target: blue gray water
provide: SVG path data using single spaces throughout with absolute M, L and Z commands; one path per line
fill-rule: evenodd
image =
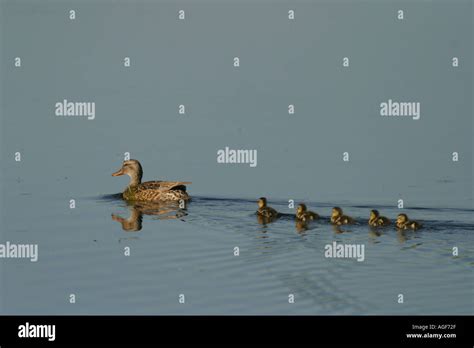
M 298 231 L 286 202 L 271 202 L 272 206 L 288 215 L 269 225 L 259 225 L 254 214 L 256 205 L 253 200 L 241 199 L 195 197 L 184 211 L 176 210 L 160 215 L 142 215 L 138 224 L 125 225 L 113 220 L 111 215 L 127 218 L 133 215 L 133 207 L 114 196 L 91 197 L 80 200 L 77 210 L 60 209 L 53 199 L 38 202 L 30 195 L 24 194 L 23 214 L 14 214 L 7 222 L 8 229 L 16 236 L 10 240 L 39 243 L 39 261 L 34 263 L 24 260 L 9 260 L 3 268 L 3 313 L 68 314 L 365 314 L 468 314 L 473 312 L 472 273 L 474 262 L 472 210 L 452 209 L 406 209 L 408 215 L 424 221 L 425 229 L 415 232 L 397 232 L 393 227 L 376 231 L 369 229 L 365 223 L 369 207 L 344 205 L 345 211 L 358 219 L 359 225 L 336 230 L 327 221 L 332 204 L 308 202 L 310 206 L 322 215 L 322 219 L 304 231 Z M 324 257 L 324 246 L 333 242 L 365 244 L 365 259 L 362 263 L 352 259 L 330 259 Z M 375 206 L 385 214 L 393 218 L 399 211 L 393 207 Z M 76 304 L 68 304 L 70 292 L 76 295 Z M 457 246 L 460 252 L 458 258 L 452 255 L 452 246 Z M 397 304 L 397 295 L 404 294 L 405 304 Z M 185 304 L 178 304 L 178 294 L 185 294 Z M 288 304 L 288 294 L 295 294 L 295 304 Z M 124 247 L 130 247 L 130 256 L 124 256 Z M 233 256 L 236 245 L 240 250 L 240 256 Z M 21 216 L 28 210 L 28 219 Z
M 466 314 L 474 312 L 473 166 L 472 51 L 472 1 L 203 1 L 46 1 L 0 0 L 0 242 L 39 243 L 39 261 L 0 259 L 0 313 L 191 314 Z M 185 211 L 143 215 L 124 231 L 119 217 L 138 216 L 129 205 L 112 195 L 124 189 L 127 179 L 109 176 L 121 166 L 126 151 L 144 164 L 144 180 L 192 180 L 189 190 L 194 199 Z M 327 219 L 332 206 L 337 204 L 361 223 L 339 234 L 325 220 L 300 234 L 289 216 L 267 226 L 259 225 L 253 213 L 257 197 L 267 196 L 271 205 L 289 215 L 288 200 L 303 201 Z M 391 228 L 377 232 L 369 230 L 364 221 L 373 207 L 393 219 L 401 210 L 426 224 L 422 231 L 401 234 Z M 388 99 L 421 102 L 420 120 L 380 117 L 379 105 Z M 365 244 L 365 262 L 324 258 L 324 246 L 334 241 Z M 55 117 L 55 103 L 63 100 L 96 102 L 96 119 Z M 226 147 L 258 150 L 258 166 L 217 164 L 216 153 Z M 177 10 L 186 8 L 186 21 L 177 21 Z M 296 9 L 296 21 L 287 20 L 288 8 Z M 405 21 L 395 19 L 400 6 L 405 10 Z M 74 22 L 67 18 L 70 8 L 78 12 Z M 350 57 L 350 68 L 342 68 L 342 57 Z M 123 68 L 123 58 L 131 57 L 131 68 Z M 235 55 L 242 60 L 238 70 L 232 66 Z M 186 115 L 178 115 L 179 104 L 186 105 Z M 295 115 L 288 115 L 288 104 L 295 104 Z M 342 162 L 342 153 L 350 152 L 350 162 Z M 14 57 L 21 57 L 22 67 L 14 67 Z M 397 209 L 397 199 L 404 199 L 405 209 Z M 459 67 L 452 68 L 452 57 L 459 57 Z M 68 303 L 70 293 L 76 294 L 76 304 Z M 186 304 L 177 303 L 180 293 L 185 294 Z M 288 304 L 289 293 L 295 294 L 295 304 Z M 396 302 L 399 293 L 404 294 L 404 305 Z M 459 161 L 452 162 L 452 152 L 459 152 Z M 459 247 L 459 257 L 452 256 L 452 247 Z M 69 200 L 76 200 L 76 209 L 69 209 Z M 14 160 L 16 151 L 21 153 L 21 163 Z M 132 255 L 123 256 L 128 245 Z M 241 255 L 232 255 L 237 245 Z

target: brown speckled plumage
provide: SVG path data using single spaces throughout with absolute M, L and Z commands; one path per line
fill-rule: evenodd
M 185 184 L 191 184 L 188 182 L 179 182 L 157 181 L 148 181 L 135 186 L 128 186 L 123 193 L 123 198 L 127 200 L 148 201 L 157 201 L 180 200 L 189 201 L 189 196 L 187 193 Z
M 397 217 L 396 223 L 396 227 L 399 229 L 404 230 L 408 229 L 417 230 L 421 228 L 422 226 L 419 222 L 411 220 L 409 220 L 408 216 L 405 214 L 399 214 Z
M 381 217 L 378 211 L 379 210 L 372 209 L 370 213 L 368 224 L 373 227 L 384 227 L 390 225 L 390 220 L 382 215 Z
M 334 207 L 332 210 L 332 214 L 330 220 L 332 224 L 337 225 L 341 225 L 352 224 L 355 222 L 354 219 L 346 215 L 344 215 L 342 209 L 339 207 Z
M 265 197 L 261 197 L 258 201 L 258 209 L 256 212 L 257 218 L 260 223 L 267 223 L 272 222 L 279 218 L 281 214 L 279 213 L 274 209 L 268 206 L 267 205 L 267 201 Z
M 113 176 L 126 175 L 130 176 L 130 183 L 124 191 L 123 194 L 123 199 L 131 201 L 188 201 L 190 198 L 186 191 L 186 185 L 192 182 L 172 181 L 150 181 L 142 183 L 141 182 L 143 171 L 140 163 L 136 160 L 129 160 L 124 162 L 122 168 L 113 174 Z
M 297 220 L 306 221 L 316 220 L 319 219 L 319 215 L 317 213 L 307 210 L 307 206 L 305 204 L 301 204 L 297 207 L 296 218 Z

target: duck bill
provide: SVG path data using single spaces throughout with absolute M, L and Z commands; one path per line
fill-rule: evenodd
M 121 169 L 111 174 L 113 175 L 111 176 L 115 176 L 113 177 L 124 175 L 124 172 L 122 167 Z

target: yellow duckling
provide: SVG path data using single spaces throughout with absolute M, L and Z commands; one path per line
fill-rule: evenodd
M 352 224 L 354 223 L 354 219 L 348 216 L 344 215 L 342 209 L 339 207 L 335 207 L 332 209 L 331 222 L 332 224 L 339 225 Z
M 268 220 L 273 220 L 279 217 L 280 215 L 276 210 L 268 206 L 267 205 L 267 199 L 264 197 L 260 197 L 257 202 L 259 207 L 256 213 L 257 215 L 258 216 Z
M 308 221 L 315 220 L 319 219 L 319 215 L 316 213 L 307 210 L 307 206 L 304 204 L 299 204 L 297 208 L 296 215 L 296 219 L 300 220 L 301 221 Z
M 419 222 L 415 221 L 411 221 L 409 220 L 407 215 L 405 214 L 399 214 L 397 217 L 396 223 L 396 227 L 403 230 L 410 229 L 416 230 L 421 228 L 422 226 Z
M 186 184 L 191 184 L 191 182 L 169 181 L 150 181 L 142 183 L 143 170 L 139 161 L 131 159 L 123 162 L 122 168 L 111 175 L 114 176 L 128 175 L 130 177 L 130 181 L 122 195 L 124 200 L 133 201 L 177 201 L 181 200 L 186 201 L 190 200 L 190 198 L 186 191 Z
M 380 216 L 379 211 L 374 209 L 370 211 L 370 215 L 368 223 L 370 226 L 377 227 L 382 227 L 390 225 L 390 220 L 387 218 L 383 216 Z

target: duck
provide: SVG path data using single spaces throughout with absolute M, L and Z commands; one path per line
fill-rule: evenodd
M 419 222 L 411 220 L 409 220 L 408 216 L 405 214 L 399 214 L 397 217 L 396 223 L 396 227 L 399 229 L 404 230 L 409 229 L 416 230 L 421 228 L 422 226 Z
M 390 221 L 387 217 L 381 216 L 380 215 L 379 211 L 375 209 L 374 209 L 370 211 L 370 215 L 369 219 L 368 224 L 373 227 L 382 227 L 390 225 Z
M 354 223 L 354 219 L 348 216 L 344 215 L 342 209 L 339 207 L 334 207 L 333 209 L 332 207 L 331 223 L 335 225 L 341 225 L 352 224 Z
M 143 170 L 139 160 L 130 159 L 123 162 L 122 167 L 111 175 L 115 177 L 123 175 L 128 175 L 130 179 L 129 183 L 122 194 L 123 199 L 129 201 L 189 201 L 190 197 L 186 191 L 186 185 L 191 184 L 191 182 L 176 181 L 154 181 L 142 182 Z
M 264 197 L 260 197 L 257 202 L 259 208 L 258 209 L 256 213 L 258 217 L 260 217 L 266 220 L 273 220 L 279 217 L 281 214 L 271 207 L 267 206 L 267 199 Z
M 308 221 L 315 220 L 319 219 L 319 215 L 317 213 L 310 211 L 307 210 L 307 208 L 306 204 L 302 203 L 298 205 L 296 212 L 296 219 L 302 221 Z

